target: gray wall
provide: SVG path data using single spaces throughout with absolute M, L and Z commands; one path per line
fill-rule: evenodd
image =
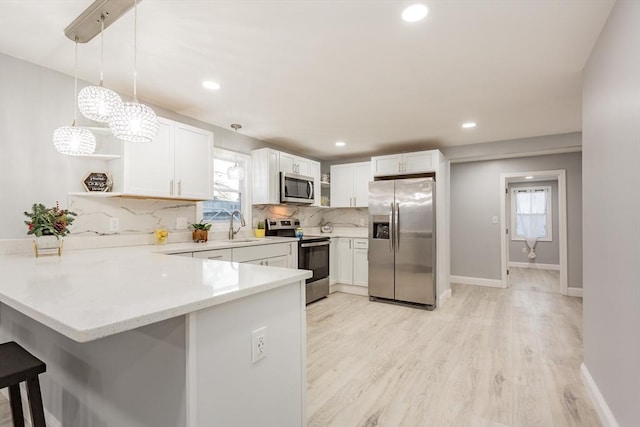
M 637 426 L 640 419 L 640 400 L 637 395 L 640 382 L 640 271 L 640 191 L 640 170 L 638 163 L 640 156 L 640 2 L 633 0 L 618 0 L 613 9 L 587 63 L 584 74 L 583 97 L 583 109 L 584 263 L 584 363 L 620 426 Z
M 567 176 L 568 274 L 568 286 L 573 287 L 582 287 L 582 179 L 581 152 L 570 153 L 451 164 L 451 275 L 501 280 L 501 265 L 500 240 L 502 236 L 499 224 L 492 224 L 492 216 L 500 216 L 500 173 L 566 169 Z M 539 137 L 542 144 L 546 137 Z M 531 143 L 535 145 L 536 140 L 532 138 Z
M 522 248 L 527 248 L 525 241 L 518 241 L 510 240 L 509 249 L 509 262 L 519 262 L 533 264 L 548 264 L 559 265 L 559 223 L 558 180 L 553 181 L 544 181 L 513 183 L 509 184 L 509 190 L 511 195 L 511 189 L 516 188 L 534 186 L 551 186 L 552 226 L 552 241 L 538 241 L 535 247 L 536 259 L 528 259 L 528 248 L 526 253 L 522 253 Z M 511 215 L 507 219 L 509 223 Z M 510 229 L 514 228 L 510 225 Z

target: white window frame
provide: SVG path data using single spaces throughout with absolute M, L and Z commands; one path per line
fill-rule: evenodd
M 242 160 L 245 166 L 244 191 L 241 191 L 241 200 L 242 212 L 247 226 L 241 228 L 244 230 L 252 230 L 252 203 L 251 191 L 252 187 L 251 164 L 251 156 L 246 154 L 225 149 L 219 148 L 214 148 L 212 162 L 213 164 L 215 158 L 220 158 L 233 161 Z M 229 227 L 229 223 L 220 221 L 204 221 L 212 224 L 211 231 L 216 232 L 228 231 Z M 196 205 L 196 222 L 203 218 L 203 203 L 199 201 Z M 234 222 L 234 228 L 240 227 L 240 222 L 236 218 Z M 215 190 L 215 182 L 214 184 L 214 192 Z
M 530 192 L 544 190 L 546 197 L 546 236 L 536 239 L 539 241 L 544 241 L 549 242 L 553 241 L 552 204 L 552 186 L 528 186 L 526 187 L 512 187 L 511 192 L 511 231 L 510 236 L 512 241 L 525 241 L 524 237 L 516 235 L 517 231 L 516 214 L 516 192 L 526 190 Z

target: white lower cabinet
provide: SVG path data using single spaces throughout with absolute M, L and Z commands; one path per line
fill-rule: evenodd
M 362 238 L 353 238 L 340 237 L 331 239 L 335 240 L 335 249 L 331 258 L 336 260 L 335 273 L 334 277 L 336 278 L 335 282 L 341 284 L 352 285 L 366 287 L 368 286 L 368 239 Z
M 207 250 L 174 254 L 181 256 L 193 256 L 194 258 L 236 262 L 253 264 L 267 266 L 289 268 L 297 268 L 297 243 L 293 242 L 291 243 L 284 243 L 238 247 L 223 249 Z
M 277 267 L 282 267 L 286 268 L 287 266 L 288 260 L 286 256 L 281 256 L 277 257 L 272 257 L 268 258 L 249 261 L 246 263 L 266 266 Z
M 330 241 L 330 262 L 329 267 L 330 285 L 337 283 L 338 259 L 338 254 L 337 245 L 338 238 L 334 237 Z
M 368 285 L 368 239 L 353 239 L 353 244 L 354 248 L 353 253 L 353 285 L 367 287 Z

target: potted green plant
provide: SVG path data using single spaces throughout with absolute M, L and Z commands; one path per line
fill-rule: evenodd
M 257 222 L 257 226 L 255 230 L 254 228 L 254 233 L 255 237 L 260 238 L 264 238 L 265 236 L 265 226 L 264 221 L 261 220 Z
M 37 258 L 40 253 L 52 252 L 56 253 L 60 256 L 62 252 L 63 237 L 70 233 L 68 226 L 74 221 L 77 214 L 66 209 L 60 209 L 58 201 L 55 207 L 49 208 L 40 203 L 33 204 L 30 212 L 25 211 L 23 215 L 28 216 L 30 220 L 24 221 L 28 228 L 27 234 L 35 236 L 34 243 L 34 251 Z
M 207 242 L 208 238 L 208 233 L 212 225 L 211 223 L 205 223 L 203 218 L 200 222 L 190 224 L 188 228 L 192 230 L 192 237 L 194 242 Z

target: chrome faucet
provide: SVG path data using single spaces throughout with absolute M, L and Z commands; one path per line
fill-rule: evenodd
M 247 225 L 243 216 L 242 212 L 238 211 L 239 210 L 235 210 L 231 213 L 230 218 L 229 232 L 228 236 L 229 240 L 230 240 L 234 239 L 235 235 L 240 231 L 241 228 Z M 238 229 L 234 231 L 233 223 L 234 221 L 234 216 L 237 213 L 241 222 L 241 227 L 240 227 L 238 227 Z

